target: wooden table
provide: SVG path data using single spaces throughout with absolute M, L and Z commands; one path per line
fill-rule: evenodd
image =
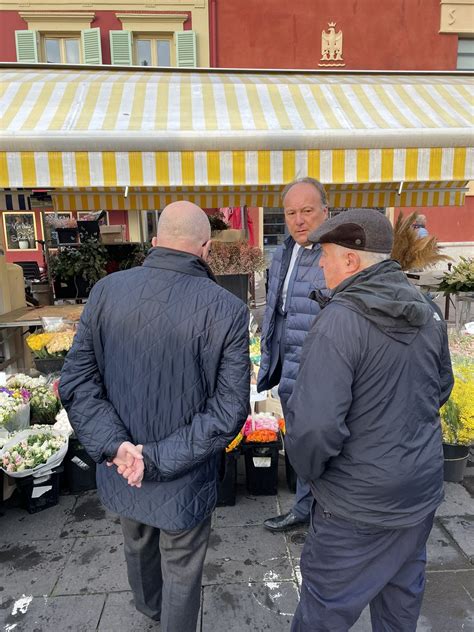
M 66 305 L 43 306 L 38 308 L 32 307 L 23 307 L 0 316 L 0 328 L 40 326 L 42 325 L 41 317 L 62 317 L 68 322 L 78 322 L 82 312 L 84 305 Z

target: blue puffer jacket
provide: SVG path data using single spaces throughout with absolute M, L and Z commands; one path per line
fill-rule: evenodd
M 73 346 L 66 359 L 60 382 L 60 395 L 76 433 L 90 455 L 99 463 L 97 476 L 99 494 L 104 505 L 120 515 L 166 530 L 175 531 L 193 528 L 213 511 L 216 500 L 217 467 L 220 453 L 242 426 L 247 416 L 250 386 L 248 344 L 248 309 L 242 302 L 218 285 L 204 262 L 191 254 L 163 248 L 154 248 L 141 267 L 111 275 L 96 284 L 85 307 Z M 133 488 L 104 460 L 115 455 L 120 443 L 127 440 L 144 446 L 145 480 L 141 488 Z
M 275 252 L 269 274 L 269 282 L 266 307 L 262 329 L 262 339 L 261 343 L 262 355 L 257 387 L 259 392 L 270 389 L 278 384 L 279 376 L 279 394 L 284 404 L 291 395 L 298 372 L 302 348 L 306 336 L 316 316 L 320 310 L 318 303 L 308 297 L 312 292 L 318 290 L 325 292 L 325 281 L 323 271 L 319 266 L 321 247 L 316 245 L 311 249 L 301 248 L 294 266 L 298 267 L 291 295 L 287 296 L 286 309 L 287 313 L 284 348 L 284 360 L 280 376 L 269 375 L 272 362 L 271 354 L 276 312 L 278 304 L 281 299 L 281 292 L 290 261 L 295 242 L 292 237 L 288 237 L 282 246 Z

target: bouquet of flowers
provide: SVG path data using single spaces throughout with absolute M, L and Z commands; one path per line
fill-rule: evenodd
M 0 451 L 0 468 L 11 477 L 23 477 L 31 475 L 37 477 L 46 475 L 61 463 L 67 451 L 69 438 L 53 430 L 33 428 L 17 433 L 9 439 Z
M 33 418 L 44 424 L 52 424 L 55 422 L 55 418 L 60 408 L 60 402 L 52 390 L 47 386 L 40 386 L 33 389 L 30 402 L 32 419 Z
M 38 386 L 42 386 L 46 384 L 46 379 L 42 376 L 36 377 L 32 377 L 22 373 L 18 373 L 11 376 L 7 378 L 6 384 L 8 388 L 13 389 L 25 389 L 31 391 Z
M 75 330 L 66 330 L 65 331 L 38 333 L 32 334 L 26 338 L 27 345 L 32 351 L 35 357 L 40 359 L 49 358 L 60 358 L 64 357 L 72 346 L 73 340 L 75 334 Z
M 259 272 L 265 270 L 265 259 L 261 248 L 249 245 L 246 241 L 234 242 L 225 242 L 213 241 L 208 259 L 208 263 L 213 273 L 217 275 L 236 274 L 250 274 L 254 272 Z
M 19 429 L 28 427 L 30 415 L 30 406 L 29 402 L 31 395 L 29 391 L 25 389 L 13 389 L 6 387 L 0 387 L 0 427 L 7 431 L 11 432 Z
M 441 410 L 441 419 L 443 438 L 443 443 L 454 445 L 470 445 L 474 444 L 474 362 L 469 359 L 458 359 L 454 361 L 453 366 L 455 381 L 451 396 Z

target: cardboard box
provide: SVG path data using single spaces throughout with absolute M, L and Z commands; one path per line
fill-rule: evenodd
M 272 414 L 279 418 L 283 417 L 283 413 L 281 404 L 280 400 L 269 396 L 265 400 L 257 402 L 255 406 L 256 413 L 261 413 L 263 412 Z
M 107 244 L 125 243 L 125 225 L 104 225 L 100 227 L 101 239 L 102 243 Z

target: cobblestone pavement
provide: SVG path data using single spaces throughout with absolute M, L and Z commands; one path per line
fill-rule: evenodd
M 18 508 L 7 508 L 0 521 L 0 629 L 4 632 L 42 632 L 85 631 L 118 632 L 159 630 L 160 626 L 139 615 L 133 607 L 127 581 L 119 519 L 103 510 L 94 491 L 79 495 L 62 495 L 58 505 L 32 516 Z M 292 495 L 286 490 L 283 471 L 280 467 L 279 495 L 254 497 L 246 495 L 245 488 L 241 483 L 235 507 L 219 507 L 213 515 L 213 527 L 204 574 L 201 611 L 198 629 L 202 632 L 288 631 L 298 599 L 299 559 L 305 537 L 304 528 L 285 534 L 270 534 L 261 526 L 264 519 L 291 507 Z M 474 625 L 474 477 L 468 477 L 464 486 L 452 483 L 446 484 L 446 500 L 438 512 L 435 526 L 429 540 L 427 586 L 418 632 L 473 632 Z M 351 632 L 370 632 L 369 613 L 365 611 Z

